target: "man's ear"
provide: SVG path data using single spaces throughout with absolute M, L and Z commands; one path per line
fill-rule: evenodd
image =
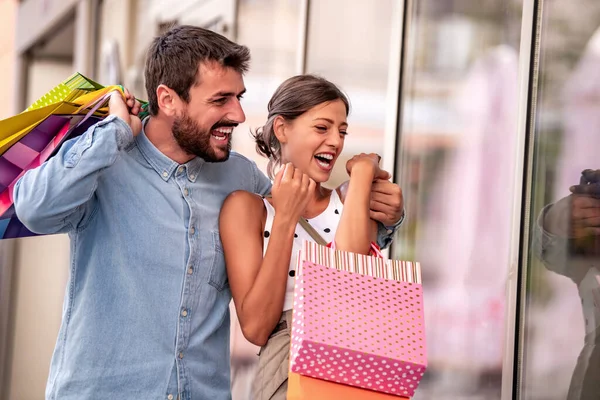
M 181 100 L 177 94 L 171 89 L 165 85 L 162 84 L 157 87 L 156 91 L 159 109 L 166 115 L 170 117 L 174 117 L 180 107 Z

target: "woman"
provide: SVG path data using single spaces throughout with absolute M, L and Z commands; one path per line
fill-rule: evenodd
M 337 249 L 367 254 L 376 238 L 376 223 L 369 218 L 371 184 L 381 172 L 378 165 L 379 158 L 376 154 L 355 156 L 346 165 L 351 177 L 349 182 L 333 191 L 322 186 L 329 178 L 333 167 L 342 150 L 348 127 L 349 102 L 345 95 L 330 81 L 310 75 L 302 75 L 287 79 L 275 92 L 268 105 L 269 116 L 266 124 L 255 133 L 258 152 L 269 158 L 269 177 L 273 177 L 276 168 L 281 167 L 274 178 L 272 198 L 266 199 L 248 192 L 235 192 L 227 198 L 221 210 L 220 230 L 230 286 L 242 332 L 247 339 L 261 348 L 258 370 L 253 390 L 253 399 L 286 399 L 292 307 L 297 252 L 303 240 L 312 240 L 310 235 L 297 223 L 304 217 L 328 242 L 334 242 Z

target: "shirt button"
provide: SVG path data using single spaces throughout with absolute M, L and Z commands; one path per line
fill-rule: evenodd
M 175 397 L 171 394 L 170 393 L 167 397 L 168 400 L 173 400 L 174 398 Z
M 191 267 L 189 267 L 187 271 L 187 272 L 189 275 L 193 274 L 193 268 Z
M 188 196 L 189 192 L 187 188 L 185 188 L 184 191 L 184 195 L 187 196 Z
M 182 359 L 184 355 L 183 352 L 180 352 L 178 356 L 179 356 L 180 359 Z
M 185 317 L 188 315 L 188 311 L 185 309 L 183 309 L 181 313 L 182 316 Z
M 193 227 L 190 228 L 190 233 L 193 235 L 195 232 L 195 228 Z
M 194 176 L 193 174 L 189 176 L 190 180 L 194 180 L 195 178 L 195 174 Z
M 168 178 L 168 174 L 165 170 L 162 174 L 162 176 L 166 178 L 167 176 Z
M 181 174 L 183 172 L 184 168 L 185 167 L 181 166 L 178 168 L 178 173 Z
M 388 229 L 386 232 L 389 234 L 391 234 L 393 231 L 394 230 Z

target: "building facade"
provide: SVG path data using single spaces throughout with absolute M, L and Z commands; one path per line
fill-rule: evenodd
M 408 216 L 389 253 L 390 257 L 420 261 L 423 266 L 429 367 L 415 399 L 577 399 L 600 397 L 600 391 L 586 381 L 586 375 L 600 369 L 600 359 L 595 358 L 595 335 L 600 306 L 594 302 L 600 283 L 596 276 L 595 250 L 572 252 L 569 243 L 558 249 L 562 260 L 543 259 L 536 240 L 545 229 L 542 210 L 570 194 L 569 187 L 579 183 L 582 169 L 595 169 L 596 117 L 599 110 L 600 7 L 595 1 L 545 0 L 459 0 L 450 2 L 430 0 L 187 0 L 27 0 L 0 3 L 0 7 L 14 7 L 14 41 L 0 42 L 0 63 L 7 63 L 8 96 L 0 96 L 0 113 L 16 114 L 58 82 L 76 70 L 104 84 L 123 84 L 139 97 L 145 99 L 143 74 L 145 51 L 153 37 L 174 24 L 192 24 L 212 29 L 250 48 L 253 62 L 245 80 L 247 92 L 242 103 L 248 119 L 234 133 L 234 149 L 266 166 L 266 161 L 256 155 L 250 132 L 266 121 L 266 104 L 278 84 L 294 74 L 317 73 L 339 84 L 351 99 L 350 132 L 330 184 L 334 185 L 345 180 L 344 160 L 359 152 L 377 152 L 383 156 L 383 165 L 403 188 Z M 0 299 L 7 299 L 0 308 L 0 383 L 10 399 L 42 399 L 50 358 L 59 326 L 64 289 L 68 271 L 68 239 L 61 235 L 2 242 Z M 232 384 L 235 400 L 247 399 L 258 349 L 246 342 L 232 317 Z M 586 266 L 582 279 L 574 279 L 570 269 L 582 261 Z M 14 45 L 6 62 L 6 42 Z

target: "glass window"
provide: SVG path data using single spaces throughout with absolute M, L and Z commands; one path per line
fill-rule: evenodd
M 396 239 L 393 258 L 421 261 L 426 302 L 425 312 L 428 347 L 428 370 L 414 399 L 444 398 L 449 399 L 500 399 L 502 373 L 513 374 L 502 369 L 506 298 L 505 287 L 508 269 L 515 170 L 518 102 L 518 66 L 523 0 L 497 1 L 466 0 L 447 2 L 424 0 L 415 2 L 409 19 L 402 99 L 401 138 L 396 173 L 405 195 L 407 218 Z
M 600 349 L 596 347 L 600 337 L 600 243 L 599 237 L 600 207 L 597 172 L 600 168 L 596 144 L 600 144 L 600 136 L 597 131 L 600 120 L 600 4 L 596 1 L 571 2 L 567 0 L 544 1 L 541 34 L 537 94 L 529 228 L 529 251 L 527 255 L 527 279 L 522 347 L 521 398 L 551 400 L 600 399 Z M 582 173 L 586 169 L 596 172 Z
M 396 0 L 379 0 L 376 7 L 370 0 L 353 0 L 350 8 L 346 0 L 320 0 L 311 1 L 309 11 L 308 42 L 306 60 L 306 72 L 322 76 L 336 83 L 349 97 L 351 105 L 351 113 L 349 117 L 349 134 L 345 142 L 345 147 L 337 162 L 328 184 L 333 187 L 348 179 L 345 169 L 345 163 L 352 156 L 361 152 L 383 153 L 384 135 L 386 120 L 386 105 L 389 74 L 399 74 L 397 70 L 389 71 L 390 53 L 399 49 L 391 49 L 393 24 L 401 22 L 395 6 Z M 392 96 L 398 96 L 395 91 Z

